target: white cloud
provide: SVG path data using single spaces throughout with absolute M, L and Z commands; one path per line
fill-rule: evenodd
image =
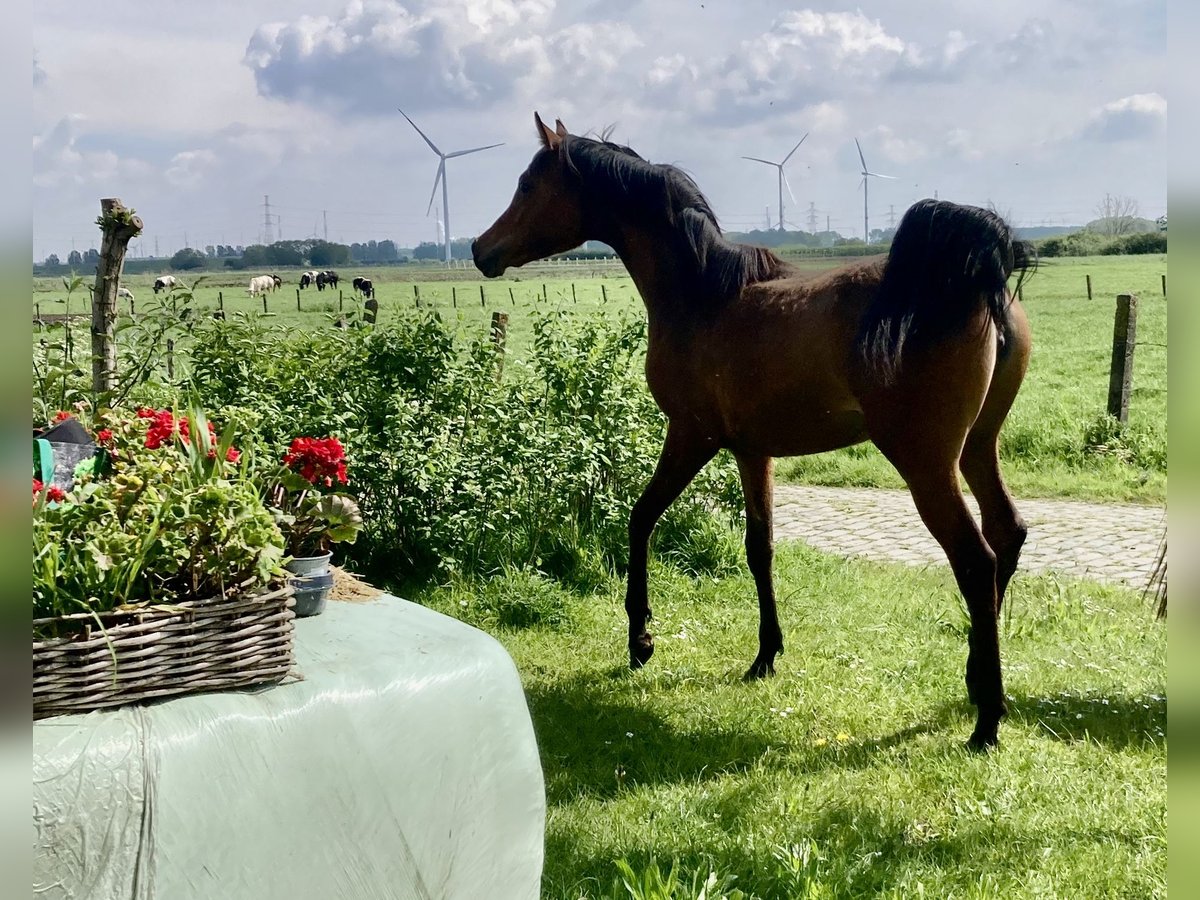
M 1113 142 L 1142 139 L 1157 136 L 1166 130 L 1167 102 L 1159 93 L 1142 93 L 1127 96 L 1105 104 L 1091 114 L 1081 133 L 1084 138 L 1102 142 Z
M 172 157 L 169 164 L 164 173 L 167 181 L 172 185 L 178 188 L 195 188 L 201 183 L 207 171 L 211 169 L 216 163 L 216 156 L 211 150 L 205 149 L 181 151 Z
M 47 188 L 88 185 L 112 185 L 126 179 L 146 177 L 153 172 L 153 167 L 141 159 L 122 157 L 110 150 L 82 151 L 77 147 L 81 124 L 86 120 L 81 114 L 72 114 L 61 119 L 49 130 L 33 137 L 33 183 L 35 187 Z

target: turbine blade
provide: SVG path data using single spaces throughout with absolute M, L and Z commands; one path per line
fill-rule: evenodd
M 807 132 L 783 160 L 780 164 L 781 166 L 785 164 L 801 145 L 808 136 Z
M 778 168 L 779 164 L 774 162 L 759 158 L 746 156 L 740 157 L 747 160 L 755 161 L 769 165 L 774 166 Z
M 860 181 L 857 186 L 857 190 L 861 190 L 864 188 L 866 181 L 865 175 Z
M 862 151 L 861 146 L 857 138 L 855 138 L 855 142 L 863 169 L 864 173 L 868 172 L 867 171 L 867 167 L 865 162 L 865 158 Z
M 780 170 L 782 177 L 783 182 L 794 205 L 797 202 L 795 198 L 785 173 L 783 171 L 782 167 L 780 167 Z
M 436 145 L 421 130 L 403 110 L 397 109 L 401 114 L 425 141 L 434 152 L 441 156 L 443 155 Z
M 503 142 L 500 143 L 469 149 L 452 152 L 445 155 L 445 159 L 449 159 L 484 150 L 504 145 Z
M 891 180 L 896 180 L 896 176 L 892 176 L 878 173 L 871 172 L 867 172 L 864 174 L 873 177 L 883 178 Z
M 435 199 L 439 183 L 444 176 L 445 170 L 445 159 L 442 159 L 437 170 L 426 215 L 432 210 L 432 206 Z

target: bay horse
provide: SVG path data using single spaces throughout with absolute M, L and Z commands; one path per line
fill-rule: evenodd
M 627 147 L 547 127 L 535 112 L 540 147 L 519 180 L 510 206 L 472 245 L 474 264 L 487 277 L 596 239 L 610 244 L 620 256 L 640 293 L 648 314 L 647 383 L 669 426 L 655 473 L 630 513 L 627 593 L 630 666 L 642 667 L 654 652 L 647 580 L 647 550 L 655 522 L 721 448 L 731 451 L 739 468 L 746 508 L 745 550 L 760 604 L 759 650 L 745 678 L 770 676 L 783 645 L 772 579 L 773 457 L 812 454 L 872 440 L 903 477 L 925 525 L 945 551 L 969 611 L 970 627 L 965 681 L 978 718 L 967 746 L 981 750 L 996 744 L 999 720 L 1006 714 L 998 640 L 998 612 L 1028 530 L 1001 479 L 997 438 L 1024 376 L 1032 344 L 1027 319 L 1007 280 L 1018 272 L 1017 286 L 1036 263 L 1031 248 L 1016 239 L 1003 219 L 987 209 L 923 199 L 905 212 L 888 254 L 815 276 L 802 274 L 765 248 L 736 244 L 723 237 L 709 202 L 692 179 L 676 167 L 649 163 Z M 982 507 L 981 530 L 963 499 L 960 471 Z

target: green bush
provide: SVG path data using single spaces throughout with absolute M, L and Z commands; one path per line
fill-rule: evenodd
M 411 312 L 388 326 L 303 334 L 243 321 L 209 322 L 196 328 L 192 353 L 192 389 L 210 408 L 254 409 L 264 452 L 278 452 L 296 435 L 337 435 L 346 447 L 353 477 L 348 489 L 357 496 L 365 521 L 364 533 L 348 553 L 363 568 L 384 578 L 421 580 L 450 573 L 485 574 L 511 568 L 531 568 L 580 586 L 590 586 L 627 564 L 627 522 L 630 509 L 653 472 L 666 424 L 643 385 L 645 326 L 641 320 L 574 319 L 565 313 L 551 314 L 535 322 L 534 354 L 528 364 L 509 363 L 499 384 L 490 342 L 457 340 L 436 314 Z M 725 533 L 709 524 L 714 513 L 732 522 L 742 507 L 735 467 L 724 457 L 709 467 L 691 491 L 673 505 L 661 525 L 658 550 L 694 571 L 724 570 L 733 556 Z

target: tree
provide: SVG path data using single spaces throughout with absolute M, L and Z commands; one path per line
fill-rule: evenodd
M 83 262 L 82 255 L 76 250 L 72 250 L 68 256 L 68 264 L 71 268 L 76 269 L 81 268 Z
M 1138 216 L 1139 208 L 1136 200 L 1126 196 L 1115 197 L 1110 194 L 1106 193 L 1104 198 L 1096 207 L 1097 220 L 1096 225 L 1101 234 L 1112 237 L 1131 233 L 1135 230 L 1134 221 Z
M 309 251 L 309 261 L 312 266 L 321 268 L 339 265 L 349 265 L 351 261 L 351 248 L 346 245 L 322 241 L 313 243 Z
M 57 268 L 61 265 L 59 257 L 56 254 L 50 253 L 43 262 L 46 267 L 53 267 Z
M 444 251 L 441 245 L 436 244 L 429 242 L 422 242 L 413 249 L 413 258 L 418 260 L 439 259 L 444 255 Z
M 177 270 L 187 270 L 201 268 L 205 265 L 206 260 L 204 254 L 199 251 L 192 248 L 183 248 L 175 253 L 171 258 L 170 263 L 171 268 Z
M 294 241 L 279 241 L 265 248 L 267 261 L 272 266 L 301 266 L 303 262 L 303 254 Z
M 99 251 L 95 248 L 89 248 L 83 255 L 83 263 L 87 266 L 94 267 L 99 263 L 100 257 Z
M 269 264 L 267 252 L 268 247 L 258 244 L 245 247 L 241 258 L 245 268 L 259 268 L 267 266 Z

